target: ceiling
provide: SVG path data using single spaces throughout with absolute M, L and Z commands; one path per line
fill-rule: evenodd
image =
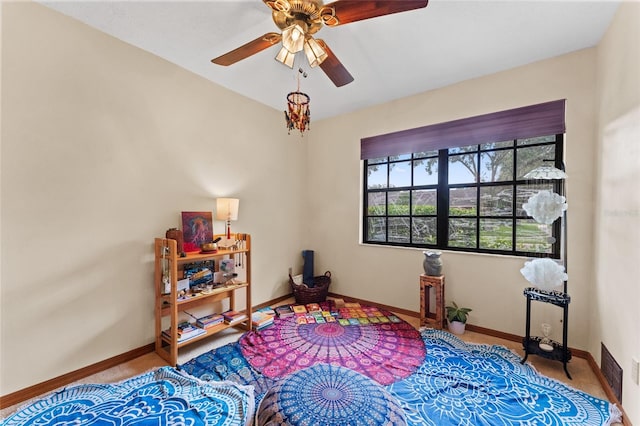
M 285 95 L 297 88 L 300 66 L 308 75 L 300 79 L 300 89 L 311 97 L 311 120 L 327 118 L 481 76 L 596 45 L 608 27 L 618 6 L 619 1 L 560 1 L 431 0 L 426 8 L 385 16 L 320 30 L 315 37 L 323 39 L 356 80 L 338 89 L 319 67 L 310 69 L 303 54 L 298 54 L 293 70 L 274 60 L 280 48 L 276 45 L 228 67 L 212 64 L 210 60 L 268 32 L 279 31 L 271 19 L 271 10 L 260 0 L 172 1 L 91 1 L 39 2 L 49 7 L 191 71 L 222 86 L 278 110 L 285 110 Z

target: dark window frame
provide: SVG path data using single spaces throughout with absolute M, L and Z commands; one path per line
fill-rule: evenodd
M 516 177 L 517 153 L 520 146 L 517 139 L 512 139 L 512 146 L 486 150 L 481 149 L 482 143 L 477 144 L 475 154 L 479 160 L 482 152 L 493 152 L 501 150 L 513 150 L 513 175 L 510 180 L 504 180 L 497 182 L 481 182 L 479 174 L 475 183 L 453 184 L 448 183 L 449 150 L 457 147 L 438 149 L 438 182 L 435 186 L 437 193 L 437 239 L 435 244 L 417 243 L 413 242 L 413 218 L 418 217 L 425 217 L 425 215 L 414 215 L 411 196 L 409 202 L 409 211 L 407 216 L 389 215 L 389 192 L 410 191 L 418 189 L 432 189 L 435 185 L 413 185 L 413 166 L 411 183 L 409 187 L 368 189 L 368 173 L 369 159 L 364 159 L 363 164 L 364 177 L 363 182 L 363 243 L 375 245 L 420 248 L 528 257 L 544 257 L 561 258 L 562 223 L 559 219 L 552 224 L 551 235 L 555 240 L 549 253 L 517 250 L 517 221 L 531 218 L 525 215 L 518 215 L 517 194 L 518 187 L 543 183 Z M 476 240 L 475 247 L 458 247 L 449 245 L 449 220 L 459 216 L 451 216 L 449 209 L 449 196 L 451 188 L 476 188 L 476 216 L 465 216 L 470 219 L 475 219 L 476 231 Z M 482 219 L 499 219 L 512 221 L 511 250 L 480 248 L 480 224 Z M 482 215 L 480 209 L 480 192 L 482 187 L 511 186 L 512 194 L 512 215 L 506 216 Z M 406 217 L 409 222 L 409 242 L 399 242 L 389 241 L 389 218 Z M 526 146 L 554 146 L 554 166 L 563 170 L 564 133 L 557 133 L 553 142 L 534 143 Z M 384 217 L 386 225 L 385 241 L 368 240 L 369 217 Z M 369 193 L 385 193 L 385 215 L 369 215 Z M 558 180 L 544 182 L 552 185 L 554 191 L 563 195 L 563 182 Z M 407 159 L 391 160 L 387 156 L 387 161 L 379 164 L 393 164 Z M 387 183 L 391 168 L 387 166 Z M 409 156 L 414 159 L 414 152 Z

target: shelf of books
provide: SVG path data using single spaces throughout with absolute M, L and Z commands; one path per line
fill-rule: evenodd
M 188 253 L 182 256 L 178 253 L 176 240 L 164 238 L 155 238 L 155 342 L 156 352 L 171 365 L 178 365 L 178 349 L 203 339 L 210 337 L 230 327 L 239 327 L 251 331 L 251 240 L 249 234 L 235 234 L 234 239 L 236 243 L 230 248 L 213 252 Z M 237 294 L 244 295 L 245 308 L 241 311 L 236 307 Z M 225 312 L 216 313 L 223 306 L 227 306 Z M 202 315 L 195 317 L 191 312 Z

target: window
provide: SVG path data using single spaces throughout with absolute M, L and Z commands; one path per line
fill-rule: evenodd
M 540 105 L 481 116 L 443 124 L 450 126 L 456 134 L 456 142 L 450 141 L 441 124 L 399 133 L 364 139 L 362 151 L 372 150 L 372 146 L 365 146 L 365 142 L 375 141 L 373 151 L 383 152 L 380 141 L 384 141 L 388 155 L 364 159 L 363 238 L 364 243 L 518 255 L 560 257 L 560 221 L 551 226 L 538 224 L 525 213 L 521 206 L 533 194 L 542 189 L 560 192 L 560 181 L 531 181 L 524 178 L 525 174 L 548 161 L 561 168 L 564 125 L 564 101 L 554 101 L 556 115 L 562 113 L 561 125 L 553 124 L 547 128 L 562 132 L 550 134 L 530 134 L 546 129 L 539 124 L 539 113 L 531 114 Z M 469 144 L 459 144 L 460 126 L 466 126 L 477 137 L 478 129 L 468 125 L 467 120 L 474 120 L 486 129 L 492 127 L 486 123 L 497 118 L 504 126 L 505 115 L 522 117 L 522 110 L 537 117 L 536 128 L 526 132 L 528 136 L 492 141 L 491 136 L 480 136 L 486 140 Z M 438 127 L 439 141 L 419 142 L 419 138 L 430 139 L 429 128 Z M 415 152 L 390 152 L 409 148 L 397 148 L 404 143 Z M 425 147 L 438 149 L 420 150 Z

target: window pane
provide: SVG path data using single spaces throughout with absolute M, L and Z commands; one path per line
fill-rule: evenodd
M 422 152 L 414 153 L 413 156 L 414 160 L 416 158 L 433 157 L 437 157 L 438 155 L 438 151 L 425 151 L 427 152 Z
M 418 218 L 413 218 L 412 222 L 413 242 L 417 244 L 437 244 L 437 218 L 433 217 L 426 218 L 424 217 L 420 217 Z
M 477 154 L 463 154 L 460 155 L 449 156 L 448 184 L 475 183 L 478 172 Z
M 452 188 L 449 192 L 449 216 L 476 216 L 477 214 L 476 204 L 477 200 L 477 190 L 474 186 L 469 188 Z
M 367 160 L 369 166 L 370 165 L 384 163 L 386 163 L 388 157 L 380 157 L 382 158 L 371 159 Z
M 402 215 L 409 216 L 409 191 L 392 191 L 388 193 L 388 216 Z
M 387 188 L 387 164 L 381 164 L 377 165 L 369 165 L 367 169 L 367 189 L 383 188 Z
M 480 158 L 480 182 L 493 182 L 504 181 L 513 179 L 513 150 L 500 150 L 481 153 Z
M 386 219 L 374 217 L 375 218 L 367 218 L 367 241 L 386 242 Z
M 551 136 L 532 137 L 534 138 L 517 139 L 517 144 L 518 146 L 534 144 L 551 142 L 555 142 L 557 136 L 553 135 L 549 135 Z
M 411 159 L 411 155 L 410 153 L 408 154 L 403 154 L 389 157 L 389 161 L 395 161 L 406 160 Z
M 477 151 L 478 147 L 478 145 L 473 144 L 475 145 L 471 145 L 459 147 L 455 147 L 449 148 L 448 153 L 451 154 L 473 152 Z
M 548 164 L 552 165 L 553 163 L 542 161 L 545 160 L 555 160 L 555 149 L 554 145 L 546 145 L 544 146 L 540 146 L 521 148 L 517 148 L 517 179 L 522 179 L 525 174 L 534 169 L 544 164 Z
M 513 213 L 513 189 L 512 185 L 500 185 L 502 186 L 480 187 L 480 215 L 485 216 L 511 216 Z
M 480 219 L 480 248 L 496 250 L 512 250 L 512 234 L 513 230 L 512 225 L 512 220 L 496 219 Z
M 367 215 L 372 216 L 385 215 L 386 211 L 386 200 L 385 193 L 379 192 L 373 193 L 368 193 L 368 210 Z
M 553 184 L 550 182 L 548 183 L 538 183 L 534 184 L 518 185 L 516 189 L 516 216 L 527 216 L 527 214 L 522 207 L 523 204 L 527 202 L 529 198 L 537 193 L 542 190 L 546 190 L 554 192 Z
M 389 235 L 388 242 L 399 242 L 406 243 L 410 242 L 410 217 L 394 217 L 388 219 L 389 223 Z
M 483 150 L 489 150 L 499 148 L 513 147 L 514 141 L 512 140 L 508 140 L 510 141 L 496 142 L 488 143 L 480 145 L 480 149 Z
M 406 187 L 411 185 L 411 162 L 407 161 L 407 162 L 392 163 L 389 165 L 390 169 L 389 178 L 389 187 L 393 188 L 396 187 Z
M 429 158 L 431 159 L 415 160 L 413 161 L 414 186 L 431 185 L 436 185 L 438 182 L 438 158 Z
M 413 215 L 437 215 L 437 190 L 433 189 L 434 190 L 416 190 L 412 191 L 413 198 L 412 203 Z
M 476 248 L 476 219 L 449 219 L 449 247 Z
M 543 253 L 548 254 L 552 253 L 552 244 L 549 239 L 552 238 L 552 226 L 537 223 L 532 219 L 516 220 L 516 250 L 521 251 L 537 253 Z

